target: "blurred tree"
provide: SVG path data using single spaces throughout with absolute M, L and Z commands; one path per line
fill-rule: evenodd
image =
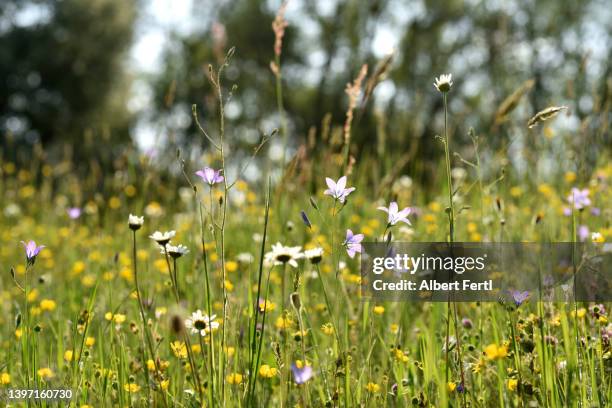
M 345 85 L 356 76 L 362 64 L 368 63 L 370 75 L 394 44 L 396 48 L 393 62 L 382 86 L 377 89 L 366 108 L 359 111 L 353 124 L 353 153 L 395 154 L 412 150 L 420 158 L 407 164 L 416 175 L 430 175 L 440 153 L 440 146 L 433 137 L 443 128 L 442 99 L 432 85 L 435 76 L 452 71 L 455 85 L 450 95 L 452 147 L 468 158 L 472 151 L 468 129 L 473 126 L 490 148 L 505 146 L 519 127 L 523 128 L 529 116 L 549 105 L 569 104 L 581 121 L 594 114 L 597 122 L 609 120 L 610 113 L 597 102 L 606 98 L 609 63 L 604 60 L 610 52 L 612 29 L 606 22 L 604 1 L 559 2 L 554 0 L 487 2 L 460 0 L 423 0 L 409 3 L 397 0 L 352 1 L 348 0 L 291 1 L 292 14 L 288 12 L 289 26 L 284 40 L 282 59 L 284 104 L 289 118 L 289 134 L 300 143 L 305 140 L 310 126 L 319 126 L 327 113 L 331 113 L 332 125 L 342 125 L 347 107 Z M 271 23 L 281 1 L 240 0 L 220 2 L 211 8 L 193 10 L 203 29 L 186 35 L 177 35 L 166 52 L 165 66 L 156 83 L 157 109 L 163 121 L 180 113 L 190 115 L 191 104 L 197 103 L 204 120 L 214 131 L 216 107 L 206 76 L 208 63 L 217 64 L 230 46 L 236 46 L 236 54 L 227 74 L 226 88 L 238 85 L 227 111 L 230 134 L 242 141 L 252 126 L 280 127 L 275 100 L 274 77 L 268 65 L 274 59 Z M 536 81 L 506 124 L 494 124 L 497 108 L 506 98 L 529 79 Z M 185 121 L 176 130 L 180 143 L 201 140 L 192 122 Z M 596 60 L 589 61 L 585 43 L 605 49 Z M 169 88 L 174 98 L 167 98 Z M 390 160 L 380 160 L 382 166 Z
M 0 3 L 0 130 L 3 139 L 9 132 L 16 139 L 32 143 L 67 142 L 79 149 L 86 134 L 91 135 L 90 140 L 130 141 L 128 131 L 131 119 L 126 107 L 130 81 L 124 69 L 124 58 L 131 42 L 138 0 L 5 0 Z

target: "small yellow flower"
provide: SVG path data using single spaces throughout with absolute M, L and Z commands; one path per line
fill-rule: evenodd
M 454 382 L 448 382 L 447 384 L 447 388 L 448 392 L 452 392 L 451 393 L 455 391 L 457 387 L 457 384 Z
M 584 318 L 586 315 L 586 310 L 585 308 L 581 308 L 576 311 L 571 311 L 571 317 L 573 317 Z
M 81 273 L 85 271 L 86 267 L 86 264 L 82 261 L 76 261 L 73 265 L 71 273 L 72 276 L 76 276 L 81 274 Z
M 279 329 L 283 330 L 291 328 L 293 326 L 293 322 L 289 317 L 285 316 L 279 316 L 276 320 L 275 325 L 277 329 Z
M 50 379 L 54 377 L 54 375 L 53 371 L 49 368 L 41 368 L 37 370 L 37 375 L 42 379 Z
M 603 315 L 601 315 L 600 317 L 599 315 L 598 322 L 601 324 L 606 324 L 608 321 L 607 317 Z
M 477 362 L 472 365 L 472 372 L 475 373 L 480 373 L 485 366 L 485 360 L 482 358 L 480 358 Z
M 398 361 L 405 363 L 407 363 L 409 360 L 408 356 L 403 351 L 399 349 L 395 349 L 394 351 L 395 357 Z
M 278 372 L 278 370 L 274 367 L 270 367 L 269 365 L 265 364 L 260 367 L 259 371 L 259 375 L 264 378 L 272 378 L 276 376 Z
M 390 330 L 392 334 L 397 334 L 399 330 L 399 325 L 395 323 L 394 323 L 390 325 Z
M 548 198 L 550 198 L 553 196 L 554 192 L 553 188 L 549 185 L 545 183 L 543 183 L 538 186 L 538 191 L 543 195 Z
M 241 383 L 243 378 L 242 374 L 237 373 L 233 373 L 226 376 L 226 381 L 230 384 L 239 384 Z
M 384 313 L 385 309 L 383 306 L 377 305 L 379 306 L 374 306 L 373 311 L 375 314 L 382 315 Z
M 225 350 L 227 357 L 230 358 L 235 354 L 235 348 L 230 346 L 228 347 L 226 347 Z
M 491 344 L 486 347 L 484 351 L 486 356 L 489 360 L 493 360 L 505 358 L 507 355 L 507 348 L 505 345 L 499 346 L 495 344 Z
M 573 183 L 576 179 L 577 177 L 576 173 L 572 172 L 573 171 L 569 171 L 565 173 L 564 178 L 565 182 L 569 184 Z
M 166 391 L 168 389 L 169 385 L 169 379 L 168 379 L 161 381 L 160 385 L 162 390 Z
M 512 186 L 510 190 L 510 195 L 515 198 L 517 198 L 521 196 L 523 192 L 522 188 L 519 186 Z
M 369 382 L 365 387 L 368 392 L 373 393 L 377 393 L 379 392 L 381 387 L 377 384 L 372 382 Z
M 111 209 L 118 209 L 121 205 L 121 201 L 118 197 L 114 196 L 110 198 L 108 204 Z
M 128 384 L 124 384 L 124 390 L 127 392 L 131 393 L 135 393 L 139 391 L 140 390 L 140 386 L 138 384 L 134 383 L 126 383 Z
M 327 335 L 332 335 L 334 331 L 333 326 L 331 323 L 326 323 L 321 326 L 321 328 L 322 332 Z
M 156 370 L 156 366 L 154 360 L 150 359 L 148 359 L 146 364 L 149 371 L 154 371 Z
M 126 185 L 124 189 L 124 193 L 129 197 L 133 197 L 136 195 L 137 191 L 134 185 Z
M 516 391 L 516 390 L 518 386 L 518 380 L 516 379 L 509 379 L 507 382 L 507 389 L 510 391 Z
M 559 327 L 561 324 L 560 315 L 555 315 L 550 319 L 549 324 L 552 326 Z
M 168 273 L 167 269 L 167 265 L 165 259 L 160 259 L 162 258 L 155 260 L 153 263 L 154 267 L 161 273 L 166 274 Z
M 34 288 L 28 293 L 27 298 L 28 302 L 35 302 L 38 297 L 39 293 L 38 289 Z
M 440 204 L 437 202 L 431 202 L 429 205 L 429 209 L 433 212 L 439 212 L 442 208 L 441 204 Z
M 81 282 L 85 287 L 90 287 L 94 286 L 96 280 L 94 275 L 89 274 L 82 277 Z
M 91 347 L 95 344 L 95 340 L 96 341 L 94 337 L 87 337 L 85 340 L 85 344 L 87 347 Z
M 226 279 L 225 282 L 225 287 L 228 292 L 232 292 L 234 288 L 234 284 L 229 280 Z
M 235 261 L 227 261 L 225 264 L 226 271 L 229 272 L 235 272 L 238 268 L 238 263 Z
M 117 314 L 113 316 L 113 321 L 117 324 L 121 324 L 125 322 L 126 320 L 126 316 L 123 314 Z
M 71 362 L 73 358 L 73 350 L 66 350 L 64 353 L 64 360 L 68 362 Z
M 274 310 L 276 308 L 276 304 L 268 300 L 260 300 L 258 304 L 259 310 L 260 312 L 264 312 L 264 310 L 269 312 Z
M 15 330 L 15 337 L 18 339 L 20 339 L 22 335 L 22 328 L 21 330 L 20 328 Z
M 176 341 L 175 341 L 170 344 L 173 354 L 178 358 L 184 359 L 187 358 L 187 350 L 186 346 L 184 342 Z
M 44 311 L 52 311 L 56 309 L 56 302 L 50 299 L 42 299 L 40 303 L 40 308 Z
M 7 373 L 2 373 L 0 376 L 0 384 L 2 385 L 6 385 L 10 384 L 11 380 L 11 378 L 9 374 Z

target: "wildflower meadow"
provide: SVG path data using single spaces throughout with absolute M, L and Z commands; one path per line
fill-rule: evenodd
M 569 291 L 566 299 L 542 300 L 535 290 L 518 288 L 501 301 L 381 301 L 363 295 L 365 243 L 570 243 L 592 245 L 604 252 L 612 252 L 612 168 L 610 144 L 610 77 L 595 113 L 582 117 L 582 129 L 563 127 L 576 116 L 576 103 L 568 98 L 547 99 L 533 111 L 526 104 L 534 82 L 518 83 L 494 108 L 487 127 L 471 126 L 456 103 L 470 77 L 454 74 L 452 65 L 440 67 L 425 80 L 416 79 L 418 92 L 437 102 L 435 115 L 421 119 L 434 133 L 387 150 L 380 132 L 371 135 L 377 142 L 362 149 L 353 138 L 369 98 L 391 66 L 361 64 L 345 85 L 343 115 L 312 124 L 307 136 L 295 144 L 283 97 L 285 67 L 282 63 L 285 28 L 283 5 L 266 29 L 275 41 L 265 45 L 271 61 L 269 91 L 278 97 L 273 116 L 247 145 L 237 143 L 231 115 L 233 100 L 246 97 L 234 84 L 233 69 L 242 50 L 226 45 L 218 62 L 212 61 L 201 70 L 209 106 L 204 115 L 201 100 L 190 101 L 188 118 L 196 129 L 193 146 L 157 144 L 152 150 L 115 146 L 95 137 L 91 156 L 74 149 L 53 149 L 39 143 L 24 151 L 9 135 L 0 147 L 0 396 L 2 406 L 145 407 L 608 407 L 612 397 L 612 327 L 610 298 L 584 302 Z M 433 159 L 426 162 L 410 146 L 426 146 Z M 270 159 L 272 150 L 279 149 L 281 158 Z M 112 158 L 102 165 L 103 154 Z

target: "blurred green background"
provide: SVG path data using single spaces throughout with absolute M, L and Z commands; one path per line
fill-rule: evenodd
M 449 0 L 396 1 L 290 0 L 285 14 L 288 24 L 281 55 L 283 95 L 291 144 L 288 159 L 310 137 L 316 145 L 326 127 L 342 127 L 348 103 L 344 86 L 356 77 L 362 64 L 368 64 L 373 93 L 359 102 L 353 127 L 352 154 L 357 158 L 374 155 L 405 160 L 405 171 L 425 180 L 440 156 L 438 143 L 428 143 L 443 127 L 442 100 L 431 84 L 438 74 L 452 72 L 455 84 L 450 96 L 454 150 L 468 158 L 473 145 L 467 131 L 472 127 L 485 143 L 482 154 L 491 158 L 498 149 L 532 149 L 536 143 L 524 129 L 528 118 L 549 105 L 568 105 L 568 112 L 545 132 L 568 135 L 560 148 L 580 151 L 585 164 L 593 166 L 602 148 L 610 150 L 610 104 L 612 90 L 612 12 L 606 0 L 564 1 L 467 1 Z M 237 85 L 226 111 L 229 139 L 248 154 L 262 133 L 280 126 L 274 77 L 269 66 L 274 59 L 272 22 L 281 2 L 275 1 L 241 0 L 232 1 L 164 0 L 5 0 L 0 3 L 0 134 L 3 159 L 27 160 L 29 149 L 42 144 L 47 152 L 71 150 L 75 155 L 98 155 L 101 161 L 112 160 L 126 148 L 134 145 L 154 155 L 182 146 L 197 157 L 207 145 L 192 123 L 191 105 L 197 103 L 203 123 L 215 134 L 218 107 L 206 75 L 208 64 L 218 65 L 231 45 L 237 49 L 226 75 L 225 88 Z M 525 84 L 531 86 L 515 108 L 501 122 L 495 114 L 508 96 Z M 264 153 L 278 162 L 281 141 L 273 141 Z M 560 164 L 553 154 L 551 164 Z

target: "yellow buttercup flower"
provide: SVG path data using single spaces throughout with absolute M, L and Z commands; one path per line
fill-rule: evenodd
M 368 392 L 372 393 L 376 393 L 380 392 L 381 387 L 377 384 L 372 382 L 369 382 L 365 387 Z
M 170 344 L 173 354 L 178 358 L 184 359 L 187 358 L 187 350 L 186 346 L 184 342 L 176 341 L 175 341 Z
M 269 365 L 265 364 L 260 367 L 259 371 L 259 375 L 264 378 L 272 378 L 276 376 L 278 372 L 278 370 L 274 367 L 270 367 Z
M 293 325 L 293 321 L 287 316 L 279 316 L 276 320 L 275 325 L 277 329 L 279 329 L 283 330 L 291 328 Z
M 485 354 L 488 359 L 491 360 L 501 359 L 506 357 L 508 351 L 506 346 L 505 345 L 499 346 L 495 344 L 489 344 L 485 349 Z
M 56 306 L 56 302 L 50 299 L 43 299 L 40 303 L 40 309 L 44 311 L 51 311 L 55 310 Z
M 516 379 L 509 379 L 507 382 L 507 389 L 510 391 L 516 391 L 516 390 L 518 386 L 518 380 Z
M 326 323 L 321 326 L 321 328 L 322 332 L 327 335 L 332 335 L 334 331 L 333 326 L 331 323 Z
M 37 375 L 42 379 L 50 379 L 54 377 L 54 375 L 53 371 L 49 368 L 41 368 L 37 370 Z
M 238 384 L 242 383 L 243 376 L 242 375 L 242 374 L 237 373 L 233 373 L 226 376 L 226 381 L 230 384 Z
M 138 384 L 134 383 L 127 383 L 129 384 L 124 384 L 124 390 L 127 392 L 131 393 L 135 393 L 139 391 L 140 390 L 140 386 Z
M 11 378 L 9 374 L 7 373 L 4 373 L 0 374 L 0 384 L 2 385 L 6 385 L 10 384 L 11 380 Z

